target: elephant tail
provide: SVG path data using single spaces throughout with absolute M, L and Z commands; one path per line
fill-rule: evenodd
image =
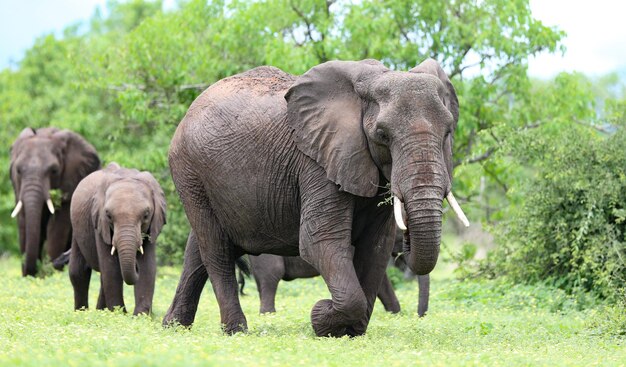
M 240 295 L 245 295 L 244 291 L 245 283 L 245 276 L 250 277 L 251 272 L 250 271 L 250 265 L 247 257 L 243 256 L 235 260 L 236 267 L 238 268 L 238 283 L 240 287 Z
M 62 270 L 64 266 L 68 264 L 69 262 L 71 250 L 70 248 L 52 261 L 53 267 L 58 270 Z

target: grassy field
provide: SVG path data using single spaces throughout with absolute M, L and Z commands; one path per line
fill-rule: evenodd
M 0 365 L 23 366 L 67 365 L 72 366 L 204 366 L 208 365 L 269 366 L 317 365 L 322 366 L 444 366 L 467 365 L 497 366 L 538 365 L 556 366 L 565 365 L 626 365 L 626 339 L 606 334 L 607 315 L 618 310 L 588 301 L 581 302 L 551 288 L 512 285 L 499 281 L 459 281 L 434 274 L 429 315 L 422 319 L 416 316 L 417 282 L 401 283 L 397 291 L 403 310 L 399 315 L 386 314 L 380 304 L 376 307 L 367 333 L 364 337 L 332 339 L 314 337 L 308 314 L 313 304 L 328 293 L 321 278 L 280 283 L 277 299 L 277 314 L 258 315 L 259 300 L 252 279 L 247 282 L 247 295 L 242 300 L 250 331 L 246 334 L 226 336 L 220 332 L 218 308 L 210 288 L 204 292 L 194 326 L 191 330 L 161 328 L 161 320 L 173 296 L 180 270 L 176 268 L 159 268 L 153 317 L 134 317 L 120 312 L 96 311 L 74 312 L 72 288 L 66 271 L 43 278 L 21 278 L 18 258 L 2 258 L 0 264 Z M 93 275 L 89 304 L 95 306 L 98 288 L 98 277 Z M 132 288 L 125 289 L 128 308 L 132 310 Z

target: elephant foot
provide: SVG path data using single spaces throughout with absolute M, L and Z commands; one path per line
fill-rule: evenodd
M 239 332 L 247 332 L 247 322 L 245 318 L 245 316 L 243 319 L 238 322 L 234 323 L 226 324 L 222 324 L 222 328 L 223 332 L 229 335 L 232 335 Z
M 341 337 L 347 334 L 346 326 L 340 324 L 339 315 L 333 308 L 332 300 L 326 299 L 317 302 L 311 312 L 311 322 L 316 336 L 320 336 Z
M 166 314 L 163 319 L 162 323 L 163 327 L 167 328 L 171 327 L 182 326 L 186 328 L 191 328 L 195 317 L 195 313 L 190 315 L 186 315 L 184 314 L 180 315 L 176 315 L 176 313 L 170 309 Z

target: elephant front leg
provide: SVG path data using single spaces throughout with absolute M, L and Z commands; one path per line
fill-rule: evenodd
M 267 254 L 263 254 L 256 256 L 249 255 L 253 275 L 256 282 L 260 298 L 260 313 L 271 313 L 276 312 L 275 305 L 275 300 L 278 284 L 285 274 L 285 263 L 282 256 Z
M 207 271 L 201 259 L 198 245 L 198 241 L 193 231 L 191 231 L 188 238 L 185 250 L 183 265 L 183 269 L 175 294 L 174 298 L 163 320 L 163 326 L 169 326 L 177 323 L 184 326 L 189 326 L 193 324 L 199 301 L 202 292 L 208 278 Z
M 47 240 L 46 245 L 48 257 L 53 261 L 69 248 L 71 236 L 70 209 L 70 203 L 64 203 L 61 208 L 57 209 L 54 215 L 51 216 L 47 226 Z M 60 266 L 55 268 L 58 270 L 62 270 L 63 266 L 61 263 Z
M 145 243 L 144 250 L 144 254 L 138 254 L 138 258 L 137 261 L 139 269 L 139 277 L 134 287 L 135 303 L 134 315 L 137 315 L 141 313 L 151 314 L 155 284 L 156 268 L 156 259 L 155 246 L 150 243 Z
M 75 310 L 86 309 L 88 308 L 88 293 L 91 274 L 92 270 L 87 264 L 84 257 L 75 243 L 70 254 L 69 269 L 69 275 L 74 291 L 74 306 Z
M 376 199 L 363 202 L 360 202 L 355 212 L 354 229 L 354 244 L 355 248 L 354 265 L 362 289 L 367 301 L 367 310 L 363 318 L 348 328 L 348 335 L 361 335 L 365 333 L 372 313 L 376 296 L 382 290 L 390 305 L 393 313 L 394 302 L 398 312 L 400 307 L 390 282 L 386 276 L 386 267 L 393 245 L 395 228 L 393 221 L 391 207 L 383 205 L 379 207 Z
M 98 259 L 101 275 L 101 285 L 104 296 L 104 300 L 107 308 L 111 311 L 119 307 L 126 313 L 126 310 L 123 298 L 123 280 L 117 254 L 113 255 L 110 254 L 110 246 L 106 245 L 99 238 L 97 242 Z
M 354 248 L 351 244 L 351 240 L 353 204 L 347 194 L 337 193 L 331 197 L 315 198 L 303 204 L 300 234 L 300 256 L 317 269 L 325 281 L 333 299 L 318 300 L 311 312 L 311 320 L 314 331 L 317 336 L 331 336 L 338 337 L 348 334 L 347 328 L 362 319 L 367 311 L 367 302 L 358 280 L 353 264 Z
M 401 309 L 399 302 L 392 285 L 385 271 L 383 275 L 383 279 L 380 286 L 378 293 L 378 297 L 383 304 L 384 307 L 387 312 L 395 313 L 399 313 Z

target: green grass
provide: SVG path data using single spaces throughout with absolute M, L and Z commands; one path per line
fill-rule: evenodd
M 161 320 L 173 296 L 180 270 L 176 268 L 159 268 L 154 305 L 154 317 L 136 317 L 118 312 L 89 310 L 82 312 L 73 312 L 73 294 L 67 272 L 57 272 L 45 278 L 21 278 L 18 258 L 0 258 L 0 365 L 43 366 L 53 365 L 84 366 L 220 366 L 227 365 L 250 366 L 415 366 L 443 366 L 466 365 L 491 366 L 542 365 L 550 366 L 573 365 L 626 365 L 625 337 L 607 333 L 606 315 L 616 309 L 589 300 L 573 298 L 551 288 L 514 285 L 501 281 L 457 281 L 434 273 L 429 315 L 421 320 L 416 315 L 417 287 L 415 282 L 399 284 L 398 295 L 404 311 L 398 315 L 386 314 L 379 303 L 376 307 L 366 336 L 336 339 L 315 337 L 309 321 L 310 309 L 317 300 L 329 296 L 321 278 L 280 283 L 277 299 L 277 314 L 258 315 L 259 298 L 252 280 L 248 281 L 242 302 L 248 321 L 249 333 L 232 336 L 224 336 L 219 329 L 219 310 L 209 287 L 203 294 L 193 329 L 162 329 Z M 95 305 L 98 288 L 98 277 L 96 272 L 90 290 L 90 305 Z M 125 290 L 128 309 L 133 310 L 132 289 L 128 286 Z

